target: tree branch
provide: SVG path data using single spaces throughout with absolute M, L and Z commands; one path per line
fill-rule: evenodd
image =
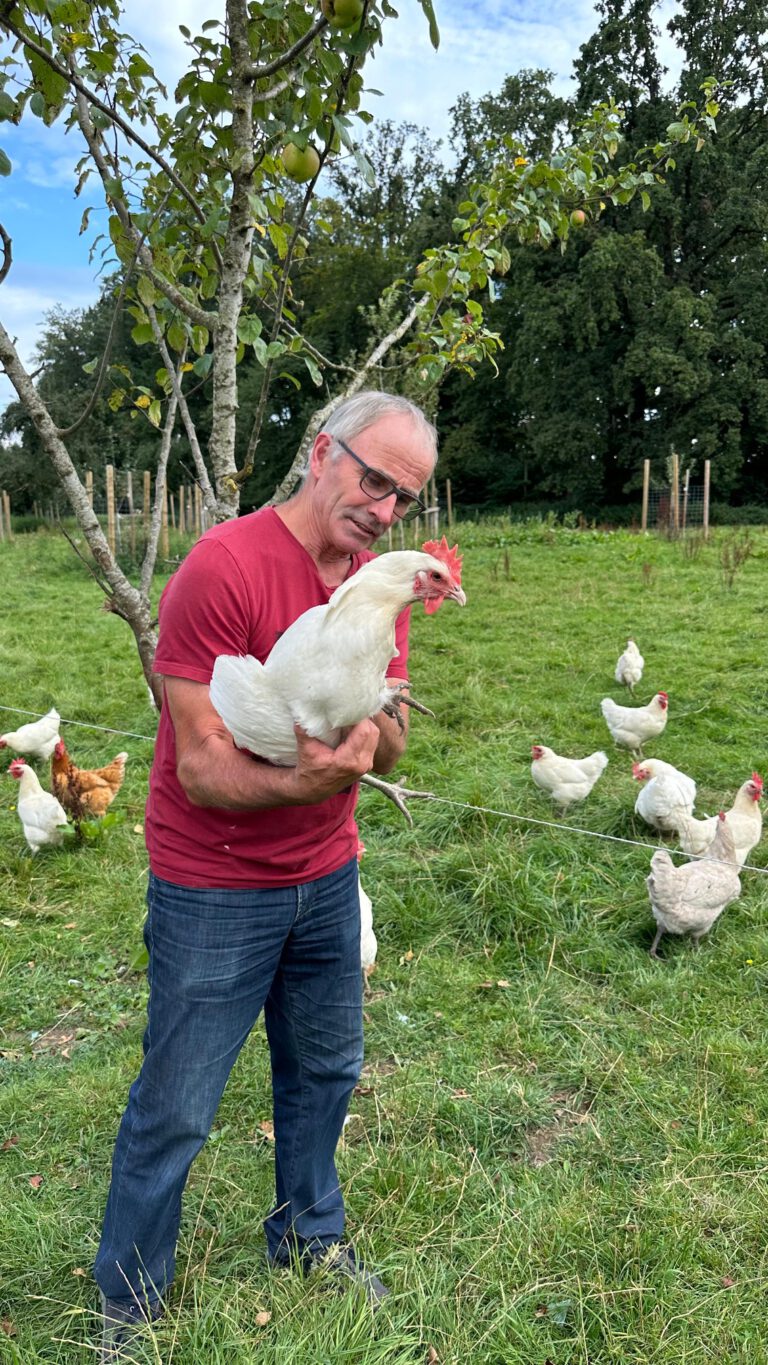
M 246 78 L 255 81 L 271 75 L 290 63 L 295 56 L 299 55 L 328 24 L 328 20 L 322 15 L 307 32 L 283 54 L 269 62 L 261 65 L 256 64 L 246 69 L 245 74 Z M 257 98 L 264 97 L 257 94 Z
M 12 260 L 12 242 L 10 237 L 0 222 L 0 241 L 2 241 L 3 251 L 3 263 L 0 269 L 0 285 L 4 280 L 10 271 Z
M 2 23 L 23 45 L 28 47 L 44 60 L 50 68 L 71 85 L 93 106 L 102 112 L 159 167 L 190 205 L 199 222 L 205 223 L 205 213 L 191 192 L 166 160 L 136 132 L 132 125 L 106 103 L 97 97 L 75 73 L 58 63 L 44 46 L 34 40 L 31 35 L 18 28 L 7 16 L 2 16 Z
M 299 481 L 305 476 L 310 452 L 316 436 L 322 429 L 325 422 L 339 402 L 352 396 L 363 387 L 371 370 L 377 367 L 383 357 L 406 333 L 416 320 L 421 305 L 418 301 L 395 328 L 377 345 L 341 394 L 334 397 L 313 415 L 308 424 L 291 467 L 265 505 L 272 506 L 278 505 L 288 498 Z
M 197 479 L 212 521 L 216 519 L 216 497 L 210 482 L 196 431 L 182 387 L 182 366 L 185 359 L 185 353 L 180 358 L 178 366 L 174 366 L 154 308 L 151 304 L 147 310 L 149 315 L 154 337 L 173 387 L 174 394 L 177 401 L 197 472 Z

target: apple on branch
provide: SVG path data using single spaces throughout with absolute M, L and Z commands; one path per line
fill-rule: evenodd
M 362 0 L 322 0 L 321 8 L 324 15 L 332 27 L 339 29 L 345 29 L 353 26 L 361 18 L 364 6 Z
M 320 159 L 318 151 L 311 143 L 303 149 L 293 142 L 288 142 L 281 151 L 281 158 L 285 171 L 289 178 L 298 183 L 308 182 L 316 176 L 320 168 Z

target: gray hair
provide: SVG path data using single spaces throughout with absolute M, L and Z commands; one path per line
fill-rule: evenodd
M 411 418 L 415 431 L 429 449 L 435 462 L 437 461 L 437 430 L 418 406 L 403 396 L 367 389 L 339 403 L 320 430 L 333 437 L 351 441 L 358 435 L 379 420 L 390 415 L 405 415 Z

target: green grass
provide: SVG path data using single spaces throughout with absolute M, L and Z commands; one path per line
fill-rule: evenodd
M 442 1365 L 691 1365 L 768 1362 L 765 1328 L 768 1102 L 765 1007 L 768 984 L 768 880 L 754 872 L 697 954 L 687 941 L 664 939 L 661 964 L 647 957 L 653 929 L 645 885 L 648 851 L 439 803 L 416 806 L 412 831 L 381 797 L 365 792 L 359 817 L 368 851 L 362 867 L 381 947 L 367 1014 L 367 1064 L 339 1155 L 352 1235 L 395 1291 L 374 1322 L 355 1296 L 337 1299 L 266 1269 L 260 1221 L 271 1203 L 273 1154 L 258 1125 L 270 1116 L 269 1069 L 261 1025 L 245 1048 L 187 1192 L 172 1314 L 147 1345 L 144 1360 L 176 1365 L 427 1362 L 431 1346 Z M 565 823 L 652 843 L 631 810 L 636 793 L 629 756 L 611 747 L 598 707 L 604 694 L 622 700 L 612 670 L 630 632 L 647 658 L 640 700 L 663 687 L 671 696 L 668 729 L 648 752 L 684 767 L 699 783 L 698 812 L 716 810 L 753 770 L 766 770 L 766 531 L 752 532 L 752 552 L 729 590 L 722 579 L 723 531 L 695 554 L 654 538 L 501 523 L 458 527 L 469 606 L 414 619 L 412 669 L 415 695 L 434 708 L 436 721 L 414 716 L 404 776 L 450 800 L 551 820 L 554 813 L 529 778 L 531 742 L 576 755 L 605 746 L 611 761 L 599 786 Z M 139 1063 L 146 985 L 131 965 L 139 946 L 146 867 L 141 826 L 152 743 L 67 727 L 75 760 L 94 765 L 128 748 L 128 777 L 117 804 L 125 819 L 102 840 L 28 857 L 14 809 L 15 783 L 0 773 L 0 1146 L 0 1203 L 0 1313 L 16 1334 L 0 1333 L 0 1361 L 78 1363 L 93 1360 L 96 1295 L 90 1277 L 118 1118 Z M 127 626 L 99 609 L 97 590 L 65 545 L 42 533 L 0 545 L 5 602 L 0 634 L 1 702 L 151 736 L 154 723 Z

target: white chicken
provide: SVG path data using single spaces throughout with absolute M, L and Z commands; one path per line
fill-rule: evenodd
M 644 660 L 634 640 L 630 638 L 623 653 L 619 657 L 615 671 L 615 678 L 617 682 L 628 687 L 630 693 L 634 696 L 634 686 L 641 681 L 644 664 Z
M 398 614 L 411 603 L 423 600 L 427 613 L 434 613 L 447 597 L 463 606 L 467 600 L 460 586 L 461 558 L 443 542 L 429 542 L 422 551 L 393 551 L 370 560 L 335 590 L 328 603 L 307 609 L 280 637 L 263 665 L 254 657 L 219 656 L 215 661 L 210 687 L 210 700 L 238 745 L 281 766 L 294 766 L 297 750 L 293 726 L 296 722 L 312 737 L 337 748 L 347 728 L 385 708 L 392 714 L 403 698 L 398 689 L 386 686 L 385 674 L 395 651 L 395 624 Z
M 633 765 L 632 772 L 636 781 L 648 783 L 639 790 L 634 811 L 653 828 L 661 832 L 676 832 L 681 819 L 691 816 L 696 795 L 696 784 L 694 780 L 670 764 L 658 759 L 647 759 Z
M 705 858 L 676 867 L 666 849 L 659 849 L 653 854 L 647 884 L 653 914 L 658 926 L 650 952 L 652 957 L 658 957 L 657 949 L 664 932 L 680 935 L 690 933 L 695 947 L 709 930 L 727 905 L 740 896 L 741 884 L 736 864 L 733 838 L 726 822 L 724 813 L 720 812 L 714 839 Z
M 25 756 L 47 762 L 60 738 L 59 734 L 60 716 L 56 708 L 51 708 L 48 713 L 36 721 L 22 725 L 16 730 L 0 735 L 0 750 L 7 747 Z
M 762 778 L 755 772 L 749 780 L 742 784 L 730 810 L 726 812 L 725 819 L 734 841 L 736 863 L 740 868 L 745 863 L 752 849 L 759 843 L 762 833 L 762 817 L 759 804 L 763 788 Z M 697 820 L 689 816 L 680 820 L 677 827 L 681 849 L 690 855 L 699 856 L 705 853 L 710 846 L 717 830 L 718 816 Z
M 67 825 L 67 815 L 57 798 L 43 789 L 35 771 L 20 758 L 15 758 L 7 771 L 20 782 L 17 810 L 27 843 L 33 855 L 41 848 L 47 845 L 59 846 L 63 839 L 63 830 Z
M 638 707 L 625 707 L 617 704 L 610 698 L 604 698 L 601 703 L 601 710 L 612 737 L 616 743 L 627 748 L 636 756 L 642 756 L 642 744 L 661 734 L 667 722 L 668 702 L 668 694 L 662 691 L 657 693 L 647 705 Z
M 581 759 L 572 759 L 560 756 L 547 746 L 534 744 L 531 749 L 531 774 L 535 784 L 550 795 L 562 814 L 566 813 L 571 803 L 584 800 L 589 794 L 608 763 L 607 755 L 601 751 L 597 751 Z

